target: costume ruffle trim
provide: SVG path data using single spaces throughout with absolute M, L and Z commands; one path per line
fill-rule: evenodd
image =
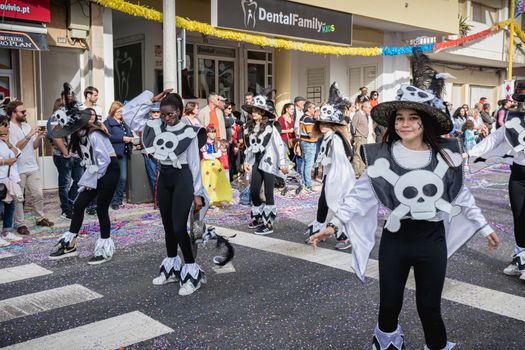
M 105 239 L 101 238 L 98 238 L 96 244 L 94 251 L 94 256 L 102 256 L 106 259 L 108 259 L 112 257 L 114 253 L 115 247 L 113 240 L 110 238 Z
M 451 350 L 456 344 L 451 342 L 447 342 L 446 346 L 440 350 Z M 430 350 L 425 344 L 424 349 L 425 350 Z
M 182 285 L 188 281 L 189 280 L 195 286 L 199 285 L 198 284 L 204 276 L 204 272 L 197 263 L 193 263 L 191 264 L 187 264 L 183 265 L 180 274 L 180 284 Z
M 182 264 L 180 257 L 177 256 L 172 258 L 168 257 L 164 258 L 164 259 L 160 266 L 160 273 L 163 273 L 167 280 L 172 274 L 174 275 L 178 278 L 180 278 L 180 276 Z
M 276 206 L 274 205 L 265 205 L 263 209 L 262 214 L 263 223 L 266 225 L 272 225 L 275 220 L 276 216 Z
M 71 241 L 77 237 L 79 235 L 68 231 L 64 233 L 59 240 L 58 244 L 59 244 L 63 247 L 67 247 Z
M 381 348 L 376 350 L 385 350 L 391 345 L 397 349 L 400 350 L 402 349 L 404 341 L 404 334 L 399 324 L 397 328 L 394 332 L 387 333 L 383 332 L 379 328 L 377 324 L 374 331 L 374 336 Z

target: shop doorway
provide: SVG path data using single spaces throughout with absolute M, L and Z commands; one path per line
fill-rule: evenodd
M 270 52 L 249 50 L 247 53 L 247 67 L 246 82 L 247 92 L 251 92 L 256 95 L 264 88 L 273 85 L 273 54 Z

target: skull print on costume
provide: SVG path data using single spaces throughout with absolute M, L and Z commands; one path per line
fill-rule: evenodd
M 508 142 L 516 153 L 521 152 L 525 150 L 525 129 L 522 124 L 523 122 L 523 117 L 519 114 L 509 113 L 509 114 L 505 123 L 505 135 Z

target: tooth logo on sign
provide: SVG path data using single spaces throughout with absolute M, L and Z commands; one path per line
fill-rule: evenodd
M 244 16 L 244 24 L 246 28 L 251 28 L 251 29 L 255 28 L 256 22 L 256 11 L 258 6 L 256 1 L 250 0 L 241 0 L 241 5 L 243 10 Z

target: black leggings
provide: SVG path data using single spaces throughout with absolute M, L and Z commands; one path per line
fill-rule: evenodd
M 264 182 L 265 205 L 274 205 L 274 199 L 275 175 L 267 173 L 259 169 L 259 162 L 256 162 L 252 167 L 251 179 L 250 188 L 250 195 L 252 202 L 254 206 L 260 206 L 263 202 L 260 195 L 260 190 Z
M 73 215 L 69 231 L 72 233 L 78 233 L 82 225 L 85 210 L 96 197 L 96 210 L 100 227 L 101 237 L 105 239 L 110 237 L 111 224 L 108 212 L 111 201 L 120 177 L 120 169 L 118 161 L 116 157 L 111 157 L 111 162 L 108 167 L 104 176 L 97 180 L 97 189 L 88 190 L 86 189 L 78 194 L 73 206 Z
M 378 321 L 380 330 L 387 333 L 396 331 L 398 324 L 398 317 L 402 307 L 404 290 L 409 272 L 413 266 L 416 285 L 416 299 L 417 309 L 424 331 L 427 346 L 432 350 L 445 348 L 447 341 L 446 330 L 441 315 L 441 296 L 446 272 L 447 258 L 447 249 L 443 222 L 436 222 L 409 220 L 402 220 L 400 230 L 395 233 L 383 229 L 379 252 L 380 305 Z
M 161 166 L 158 182 L 157 195 L 158 203 L 165 232 L 165 239 L 167 250 L 167 257 L 177 257 L 177 248 L 180 246 L 186 264 L 195 262 L 191 246 L 190 238 L 187 231 L 187 222 L 194 198 L 193 176 L 187 165 L 182 165 L 181 169 L 170 167 Z
M 321 192 L 318 203 L 317 216 L 317 222 L 321 223 L 325 222 L 327 217 L 329 208 L 328 207 L 326 200 L 325 191 L 325 184 L 323 183 L 322 191 Z
M 514 231 L 516 245 L 522 248 L 525 248 L 525 166 L 523 166 L 513 163 L 511 167 L 511 174 L 509 182 L 509 195 L 512 212 L 513 213 Z

